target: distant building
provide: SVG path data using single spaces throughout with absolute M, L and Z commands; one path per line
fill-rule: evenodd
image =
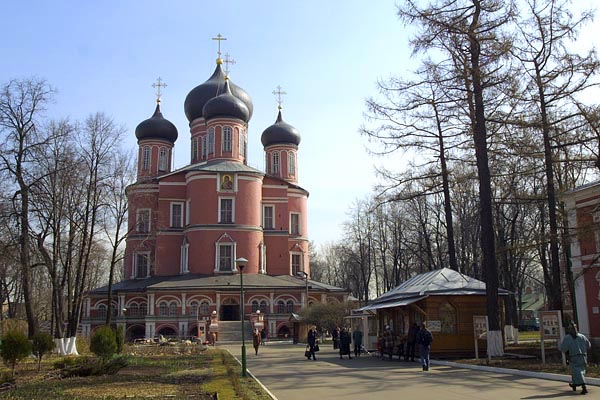
M 244 314 L 255 321 L 259 309 L 270 337 L 291 335 L 292 325 L 288 317 L 309 303 L 346 301 L 349 293 L 345 290 L 310 280 L 307 215 L 308 192 L 298 184 L 299 170 L 298 150 L 300 141 L 300 133 L 282 119 L 281 102 L 275 123 L 264 130 L 261 139 L 265 151 L 266 171 L 257 170 L 247 164 L 248 123 L 253 113 L 251 97 L 224 74 L 220 57 L 214 72 L 207 81 L 191 90 L 185 100 L 184 107 L 190 128 L 191 153 L 189 165 L 171 172 L 172 153 L 179 130 L 161 114 L 160 96 L 153 116 L 140 123 L 135 131 L 139 146 L 136 182 L 128 188 L 129 222 L 124 275 L 126 280 L 114 285 L 114 322 L 125 327 L 127 338 L 151 338 L 157 335 L 185 337 L 198 335 L 200 329 L 208 329 L 210 316 L 215 311 L 219 321 L 240 321 L 240 270 L 236 260 L 244 257 Z M 105 322 L 107 306 L 107 286 L 92 291 L 84 304 L 83 331 L 87 335 Z
M 566 193 L 562 197 L 565 203 L 568 216 L 568 225 L 571 241 L 570 252 L 571 270 L 574 280 L 577 316 L 580 331 L 598 344 L 600 340 L 600 205 L 600 180 L 580 187 Z

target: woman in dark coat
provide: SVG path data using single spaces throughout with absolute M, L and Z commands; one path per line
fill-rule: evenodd
M 342 356 L 347 354 L 350 360 L 351 359 L 352 359 L 350 351 L 350 346 L 352 339 L 350 334 L 347 328 L 342 328 L 341 332 L 340 333 L 340 359 L 342 359 Z
M 315 327 L 311 327 L 309 331 L 308 330 L 307 340 L 308 348 L 307 350 L 308 352 L 307 358 L 309 361 L 312 355 L 313 360 L 316 360 L 315 351 L 315 346 L 317 342 L 317 332 Z

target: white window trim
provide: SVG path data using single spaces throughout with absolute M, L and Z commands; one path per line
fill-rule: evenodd
M 299 236 L 302 234 L 301 214 L 297 212 L 290 212 L 289 223 L 289 233 L 290 235 Z M 298 231 L 297 233 L 293 233 L 292 215 L 297 215 L 298 217 Z
M 184 203 L 182 202 L 171 202 L 170 205 L 170 211 L 169 226 L 172 228 L 183 228 L 184 207 Z M 181 214 L 179 218 L 179 226 L 177 227 L 173 225 L 173 209 L 175 205 L 179 205 L 181 210 Z
M 301 252 L 290 252 L 290 266 L 289 264 L 290 275 L 294 275 L 295 276 L 293 269 L 293 256 L 299 256 L 300 262 L 299 261 L 298 271 L 300 271 L 307 272 L 305 271 L 304 270 L 304 266 L 303 253 Z
M 230 126 L 226 126 L 222 128 L 222 153 L 226 153 L 225 152 L 229 153 L 233 152 L 233 130 Z M 229 146 L 227 150 L 225 144 L 228 142 Z M 227 135 L 228 133 L 229 140 L 226 140 Z
M 168 167 L 168 152 L 166 147 L 162 147 L 160 148 L 159 149 L 159 155 L 158 170 L 161 171 L 167 171 Z
M 266 274 L 266 253 L 267 249 L 265 244 L 261 242 L 260 247 L 260 271 L 258 271 L 262 274 Z
M 288 175 L 293 176 L 297 175 L 296 174 L 296 160 L 295 153 L 291 152 L 288 152 Z
M 275 206 L 271 204 L 267 204 L 269 205 L 263 205 L 262 222 L 263 229 L 267 229 L 271 230 L 275 228 Z M 267 227 L 266 222 L 265 224 L 266 218 L 266 211 L 264 211 L 268 208 L 272 209 L 271 219 L 272 217 L 272 222 L 270 227 Z
M 235 199 L 236 198 L 227 196 L 228 197 L 219 197 L 218 202 L 218 223 L 226 223 L 221 221 L 221 206 L 222 200 L 228 200 L 226 199 L 232 200 L 232 215 L 231 222 L 225 222 L 228 223 L 235 223 L 236 219 L 235 218 Z
M 237 272 L 237 267 L 235 263 L 236 257 L 236 242 L 215 242 L 215 263 L 214 272 L 220 273 L 224 272 L 225 273 Z M 220 247 L 223 246 L 232 246 L 232 262 L 231 260 L 232 265 L 230 270 L 226 270 L 222 271 L 219 269 Z
M 136 211 L 136 227 L 135 232 L 140 233 L 148 233 L 152 231 L 152 213 L 150 208 L 141 208 L 137 210 Z M 139 229 L 140 223 L 140 219 L 141 214 L 147 212 L 148 214 L 148 230 L 146 231 L 142 231 Z
M 132 270 L 131 279 L 141 279 L 148 278 L 150 275 L 150 251 L 139 251 L 133 253 Z M 137 268 L 137 256 L 140 255 L 146 255 L 147 259 L 146 276 L 144 277 L 138 277 L 136 276 Z
M 180 271 L 182 274 L 189 273 L 189 243 L 186 241 L 181 247 L 181 254 Z
M 144 146 L 142 149 L 142 171 L 146 171 L 150 170 L 151 164 L 151 148 L 148 146 Z

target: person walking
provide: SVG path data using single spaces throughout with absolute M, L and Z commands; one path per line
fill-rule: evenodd
M 253 335 L 253 346 L 255 350 L 255 355 L 259 354 L 258 353 L 259 347 L 261 342 L 261 338 L 260 333 L 256 328 L 254 332 Z
M 586 385 L 585 377 L 587 361 L 587 351 L 590 349 L 591 345 L 590 341 L 582 334 L 578 333 L 576 324 L 572 321 L 567 328 L 567 334 L 564 338 L 559 347 L 560 351 L 563 352 L 568 353 L 570 369 L 571 369 L 571 382 L 569 385 L 573 391 L 577 391 L 577 385 L 582 387 L 581 395 L 588 393 Z
M 260 331 L 261 345 L 266 345 L 267 337 L 267 332 L 265 328 L 264 328 Z
M 419 327 L 415 322 L 409 329 L 407 336 L 407 350 L 405 356 L 405 361 L 409 360 L 413 362 L 415 361 L 415 351 L 417 335 L 419 331 Z
M 355 357 L 359 357 L 361 353 L 363 338 L 363 334 L 359 327 L 357 327 L 354 331 L 352 335 L 353 342 L 354 344 L 354 351 Z
M 307 352 L 305 352 L 305 354 L 308 360 L 310 360 L 312 355 L 312 360 L 316 360 L 315 351 L 315 346 L 317 342 L 317 334 L 316 327 L 312 326 L 309 330 L 307 336 L 307 346 L 308 344 Z
M 352 339 L 350 332 L 346 329 L 348 328 L 343 327 L 341 330 L 340 335 L 340 348 L 339 352 L 340 356 L 340 359 L 342 359 L 342 356 L 347 354 L 350 360 L 351 359 L 352 359 L 350 350 L 350 346 Z
M 339 348 L 340 332 L 340 328 L 338 327 L 336 327 L 333 331 L 332 333 L 333 347 L 334 350 Z
M 423 322 L 420 329 L 417 334 L 416 338 L 419 346 L 419 354 L 420 354 L 423 371 L 428 371 L 430 363 L 430 350 L 433 339 L 432 333 L 427 329 L 425 322 Z

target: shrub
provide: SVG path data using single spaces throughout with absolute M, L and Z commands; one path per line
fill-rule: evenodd
M 122 352 L 124 344 L 124 328 L 122 325 L 117 327 L 115 334 L 117 347 L 116 352 L 120 354 Z
M 50 352 L 54 349 L 55 344 L 53 338 L 50 334 L 46 333 L 36 333 L 32 338 L 32 351 L 34 355 L 38 361 L 38 371 L 42 370 L 41 369 L 41 362 L 44 355 Z
M 90 344 L 90 350 L 105 361 L 112 357 L 116 352 L 117 348 L 117 344 L 115 334 L 113 330 L 108 326 L 104 326 L 97 329 L 93 335 Z
M 25 334 L 19 331 L 12 330 L 6 333 L 2 338 L 2 344 L 0 348 L 0 354 L 6 364 L 12 367 L 12 374 L 14 375 L 17 363 L 24 358 L 31 354 L 31 344 Z

